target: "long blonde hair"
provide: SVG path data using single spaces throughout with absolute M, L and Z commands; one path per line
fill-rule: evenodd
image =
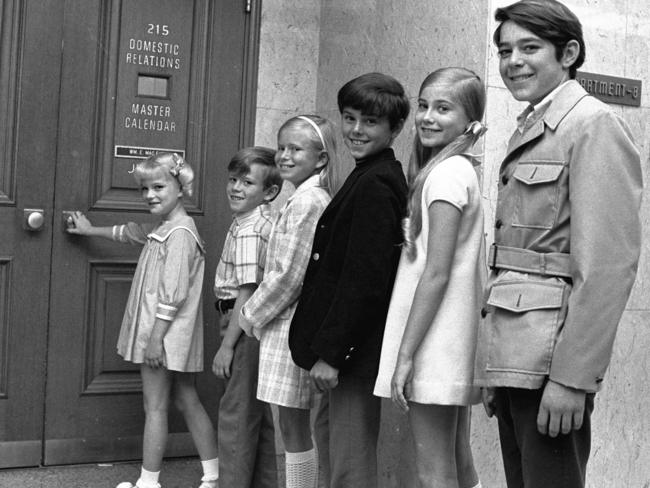
M 338 174 L 340 165 L 338 159 L 337 150 L 336 129 L 332 122 L 328 119 L 317 115 L 310 114 L 308 115 L 299 115 L 291 118 L 284 122 L 278 131 L 278 135 L 284 129 L 291 126 L 298 126 L 302 129 L 306 130 L 310 135 L 310 140 L 317 151 L 324 151 L 327 155 L 327 163 L 320 171 L 319 176 L 321 185 L 332 195 L 338 190 L 339 181 Z M 308 119 L 317 126 L 320 132 L 317 132 L 313 125 L 305 119 Z
M 423 146 L 417 132 L 414 138 L 413 147 L 408 167 L 407 176 L 409 185 L 408 208 L 407 218 L 403 221 L 404 239 L 404 246 L 410 259 L 414 259 L 416 255 L 414 241 L 422 230 L 422 210 L 421 200 L 424 183 L 434 166 L 439 162 L 454 156 L 468 152 L 478 139 L 485 131 L 485 127 L 480 123 L 485 109 L 485 88 L 479 76 L 465 68 L 450 67 L 437 70 L 429 74 L 424 80 L 420 88 L 419 95 L 426 88 L 432 85 L 438 84 L 452 87 L 454 102 L 461 106 L 470 121 L 465 131 L 434 155 L 431 148 Z

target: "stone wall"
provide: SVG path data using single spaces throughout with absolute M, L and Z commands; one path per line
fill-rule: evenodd
M 498 168 L 516 116 L 524 107 L 512 99 L 500 80 L 495 49 L 491 42 L 494 9 L 511 1 L 435 0 L 263 0 L 256 135 L 256 144 L 275 146 L 276 130 L 287 117 L 300 113 L 318 113 L 338 122 L 336 92 L 343 83 L 364 72 L 379 71 L 393 75 L 403 83 L 412 100 L 416 99 L 420 81 L 431 71 L 439 67 L 455 65 L 470 68 L 485 79 L 488 87 L 487 125 L 489 129 L 484 142 L 483 188 L 489 244 L 495 204 Z M 650 340 L 648 295 L 650 291 L 650 263 L 644 249 L 635 287 L 619 329 L 610 370 L 603 390 L 596 398 L 592 454 L 588 470 L 588 487 L 650 486 L 650 417 L 645 413 L 642 402 L 650 396 Z M 642 153 L 644 172 L 647 182 L 650 144 L 646 122 L 650 117 L 649 91 L 650 73 L 650 5 L 644 0 L 567 0 L 566 4 L 582 19 L 587 46 L 587 58 L 583 71 L 644 80 L 641 108 L 612 105 L 631 126 Z M 410 436 L 405 418 L 386 401 L 381 439 L 381 488 L 411 486 L 412 476 Z M 474 407 L 472 442 L 477 468 L 486 488 L 505 487 L 495 422 L 486 419 L 482 406 Z M 395 144 L 397 157 L 407 162 L 413 132 L 412 114 Z M 650 202 L 645 198 L 642 212 L 644 225 L 650 220 Z M 342 150 L 344 173 L 351 169 L 353 163 Z

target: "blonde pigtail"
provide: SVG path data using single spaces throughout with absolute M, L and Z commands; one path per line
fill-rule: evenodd
M 414 242 L 414 237 L 411 230 L 411 219 L 407 215 L 402 221 L 402 230 L 404 238 L 403 248 L 408 258 L 412 260 L 416 257 L 416 250 Z
M 193 192 L 193 187 L 194 173 L 192 169 L 181 156 L 176 153 L 172 153 L 171 155 L 174 165 L 170 170 L 170 174 L 178 180 L 184 195 L 188 196 L 192 196 Z

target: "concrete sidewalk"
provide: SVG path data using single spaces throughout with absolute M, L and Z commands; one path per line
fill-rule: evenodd
M 32 468 L 10 469 L 0 470 L 0 488 L 114 488 L 119 483 L 123 481 L 135 482 L 139 476 L 140 468 L 140 462 L 91 464 Z M 197 457 L 164 460 L 160 481 L 162 488 L 197 488 L 200 484 L 200 479 L 202 475 L 201 466 Z M 279 487 L 284 486 L 284 462 L 282 456 L 278 456 L 278 461 L 282 468 L 278 470 L 279 474 Z

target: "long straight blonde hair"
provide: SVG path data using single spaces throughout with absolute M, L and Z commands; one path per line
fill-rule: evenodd
M 278 132 L 278 136 L 282 130 L 288 127 L 298 126 L 303 130 L 307 131 L 315 149 L 319 151 L 324 151 L 327 155 L 327 164 L 319 171 L 320 185 L 324 187 L 332 197 L 339 188 L 340 182 L 339 174 L 340 166 L 337 150 L 337 140 L 336 136 L 337 132 L 333 123 L 327 118 L 312 114 L 293 116 L 283 123 Z M 317 133 L 315 129 L 305 118 L 309 119 L 318 126 L 321 134 Z
M 422 230 L 422 210 L 421 200 L 424 183 L 434 166 L 439 162 L 456 155 L 467 153 L 485 131 L 485 127 L 480 124 L 485 108 L 485 89 L 480 77 L 468 69 L 455 67 L 449 67 L 437 70 L 429 74 L 423 81 L 419 91 L 420 96 L 424 89 L 433 85 L 443 85 L 452 88 L 453 101 L 462 108 L 470 121 L 465 131 L 440 150 L 437 154 L 433 154 L 432 148 L 424 147 L 417 133 L 414 138 L 413 148 L 409 161 L 407 174 L 409 186 L 408 207 L 408 213 L 403 226 L 407 255 L 413 260 L 416 255 L 414 241 Z

